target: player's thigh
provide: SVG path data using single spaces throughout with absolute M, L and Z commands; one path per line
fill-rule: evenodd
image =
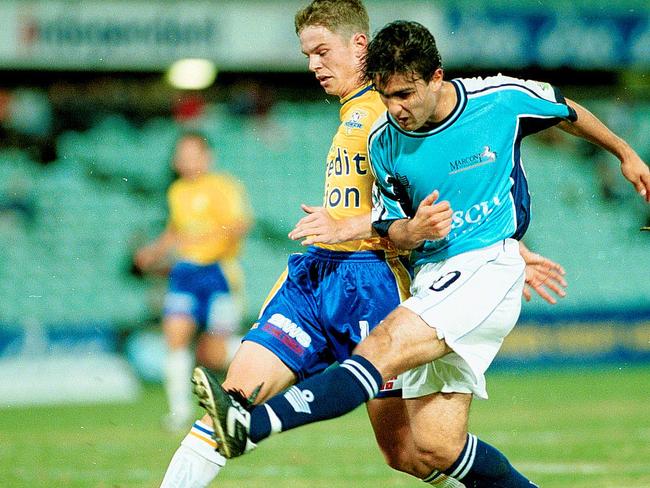
M 457 459 L 465 444 L 467 435 L 469 410 L 472 398 L 471 394 L 461 393 L 436 393 L 423 397 L 404 400 L 416 450 L 418 451 L 420 459 L 428 463 L 431 469 L 446 469 Z
M 428 325 L 425 321 L 412 311 L 400 306 L 390 313 L 384 321 L 372 330 L 368 337 L 357 346 L 355 352 L 371 361 L 382 374 L 385 379 L 441 357 L 450 351 L 444 341 L 439 339 L 435 328 Z
M 261 344 L 250 341 L 243 341 L 229 366 L 223 386 L 226 390 L 230 389 L 239 390 L 246 396 L 250 396 L 257 387 L 262 386 L 256 399 L 256 403 L 260 403 L 280 392 L 296 382 L 296 375 L 276 354 Z
M 196 332 L 197 328 L 196 322 L 192 316 L 184 314 L 173 314 L 164 316 L 162 327 L 166 342 L 170 349 L 174 349 L 183 348 L 189 346 Z

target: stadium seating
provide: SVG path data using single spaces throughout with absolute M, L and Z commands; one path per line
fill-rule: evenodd
M 170 151 L 179 129 L 171 120 L 159 118 L 137 127 L 119 115 L 109 116 L 85 132 L 66 132 L 57 139 L 58 161 L 46 166 L 36 164 L 19 151 L 7 150 L 0 153 L 0 202 L 5 202 L 0 213 L 0 322 L 13 323 L 35 320 L 44 323 L 107 321 L 130 328 L 158 313 L 152 294 L 160 293 L 160 282 L 137 279 L 129 273 L 132 250 L 160 232 L 166 216 L 165 189 L 171 180 Z M 563 263 L 568 273 L 571 294 L 556 310 L 576 310 L 647 306 L 650 289 L 646 271 L 650 268 L 650 236 L 638 233 L 645 212 L 632 196 L 613 203 L 602 199 L 593 165 L 576 148 L 565 143 L 551 145 L 539 138 L 530 138 L 524 151 L 533 203 L 533 223 L 526 238 L 533 248 Z M 321 204 L 324 160 L 330 141 L 321 135 L 335 131 L 338 106 L 323 102 L 302 103 L 279 102 L 265 118 L 230 115 L 224 106 L 212 107 L 198 125 L 213 142 L 219 157 L 216 166 L 234 174 L 247 187 L 258 223 L 245 248 L 243 262 L 247 277 L 247 313 L 253 316 L 286 263 L 286 255 L 301 248 L 284 237 L 301 214 L 299 203 Z M 636 117 L 648 125 L 648 111 L 645 106 Z M 543 306 L 539 300 L 530 306 L 531 311 Z M 638 148 L 650 155 L 650 147 Z M 649 145 L 640 136 L 637 143 Z

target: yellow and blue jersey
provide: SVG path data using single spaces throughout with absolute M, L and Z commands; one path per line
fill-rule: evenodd
M 370 170 L 367 149 L 367 141 L 370 130 L 376 120 L 385 110 L 378 93 L 372 89 L 372 85 L 366 85 L 359 88 L 341 100 L 340 117 L 341 122 L 330 146 L 327 159 L 323 205 L 334 219 L 348 218 L 372 212 L 372 195 L 373 177 Z M 389 240 L 379 237 L 372 237 L 367 239 L 351 241 L 335 244 L 316 244 L 322 248 L 339 251 L 388 250 L 394 249 Z
M 171 270 L 168 291 L 165 298 L 164 315 L 185 315 L 193 317 L 200 330 L 209 329 L 221 333 L 230 333 L 237 327 L 241 310 L 242 283 L 243 275 L 236 259 L 241 249 L 242 241 L 241 235 L 230 230 L 233 226 L 249 226 L 251 218 L 251 212 L 242 186 L 227 174 L 207 173 L 193 179 L 182 178 L 174 182 L 167 191 L 170 216 L 168 225 L 176 237 L 178 261 Z
M 225 174 L 209 173 L 193 179 L 179 179 L 172 184 L 168 191 L 168 201 L 170 214 L 169 225 L 177 238 L 177 252 L 180 260 L 202 265 L 236 257 L 241 249 L 241 238 L 227 231 L 231 225 L 250 224 L 251 212 L 242 186 L 233 178 Z
M 319 244 L 309 247 L 305 253 L 290 255 L 287 269 L 272 289 L 263 307 L 258 320 L 244 338 L 262 345 L 271 351 L 302 379 L 309 377 L 322 371 L 334 362 L 349 358 L 357 344 L 407 296 L 411 277 L 405 256 L 399 254 L 386 238 L 374 237 L 331 245 Z M 343 219 L 371 213 L 372 208 L 373 177 L 369 167 L 367 151 L 367 138 L 373 122 L 386 110 L 377 92 L 368 85 L 360 87 L 341 101 L 340 124 L 328 152 L 325 180 L 324 206 L 334 219 Z M 398 386 L 391 386 L 379 396 L 391 396 L 400 393 Z

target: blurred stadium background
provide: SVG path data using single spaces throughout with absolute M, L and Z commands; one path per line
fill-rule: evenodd
M 247 325 L 255 316 L 267 292 L 285 265 L 287 254 L 300 249 L 285 236 L 300 215 L 299 203 L 317 204 L 322 200 L 324 160 L 338 117 L 338 100 L 327 98 L 308 73 L 293 31 L 293 13 L 306 2 L 289 0 L 267 1 L 12 1 L 0 1 L 0 425 L 13 426 L 12 419 L 48 410 L 33 410 L 32 404 L 124 402 L 157 417 L 152 398 L 164 403 L 158 387 L 164 350 L 158 327 L 166 277 L 139 276 L 130 265 L 134 249 L 159 233 L 166 218 L 165 191 L 172 178 L 169 162 L 173 142 L 182 128 L 200 128 L 210 137 L 218 153 L 217 166 L 234 174 L 247 186 L 257 222 L 242 258 L 247 280 Z M 635 370 L 634 383 L 647 391 L 650 378 L 650 234 L 639 233 L 639 227 L 650 224 L 650 208 L 632 193 L 610 155 L 552 131 L 525 142 L 525 161 L 532 194 L 533 222 L 525 240 L 531 248 L 561 262 L 567 270 L 568 296 L 552 308 L 538 298 L 525 305 L 522 318 L 495 365 L 507 377 L 540 377 L 536 368 L 557 365 L 612 371 Z M 592 1 L 530 0 L 465 1 L 367 0 L 373 31 L 396 17 L 418 20 L 431 28 L 437 37 L 448 77 L 497 73 L 549 81 L 593 111 L 633 145 L 646 161 L 650 159 L 650 7 L 647 0 Z M 18 460 L 11 465 L 11 486 L 84 486 L 154 486 L 159 474 L 114 479 L 102 475 L 75 485 L 70 479 L 42 474 L 42 485 L 22 472 Z M 204 87 L 188 88 L 169 68 L 185 58 L 209 59 Z M 0 455 L 22 447 L 22 435 L 0 431 L 0 440 L 6 435 Z M 603 486 L 650 486 L 650 472 L 642 470 L 636 483 Z M 168 459 L 178 440 L 173 438 L 158 458 Z M 650 428 L 647 417 L 641 431 L 647 445 Z M 309 486 L 285 480 L 270 486 Z M 82 409 L 59 410 L 72 419 Z M 571 375 L 559 382 L 569 389 Z M 250 482 L 223 486 L 257 486 Z M 198 82 L 195 67 L 189 82 Z

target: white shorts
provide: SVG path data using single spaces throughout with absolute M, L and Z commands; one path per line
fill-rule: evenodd
M 404 398 L 415 398 L 438 392 L 472 393 L 479 398 L 487 398 L 487 394 L 484 374 L 496 355 L 504 339 L 515 325 L 520 313 L 525 264 L 519 252 L 518 242 L 511 238 L 488 247 L 461 254 L 440 262 L 427 264 L 418 269 L 411 287 L 412 297 L 400 304 L 417 314 L 428 324 L 436 329 L 438 337 L 444 340 L 453 351 L 444 357 L 404 373 L 401 377 Z

